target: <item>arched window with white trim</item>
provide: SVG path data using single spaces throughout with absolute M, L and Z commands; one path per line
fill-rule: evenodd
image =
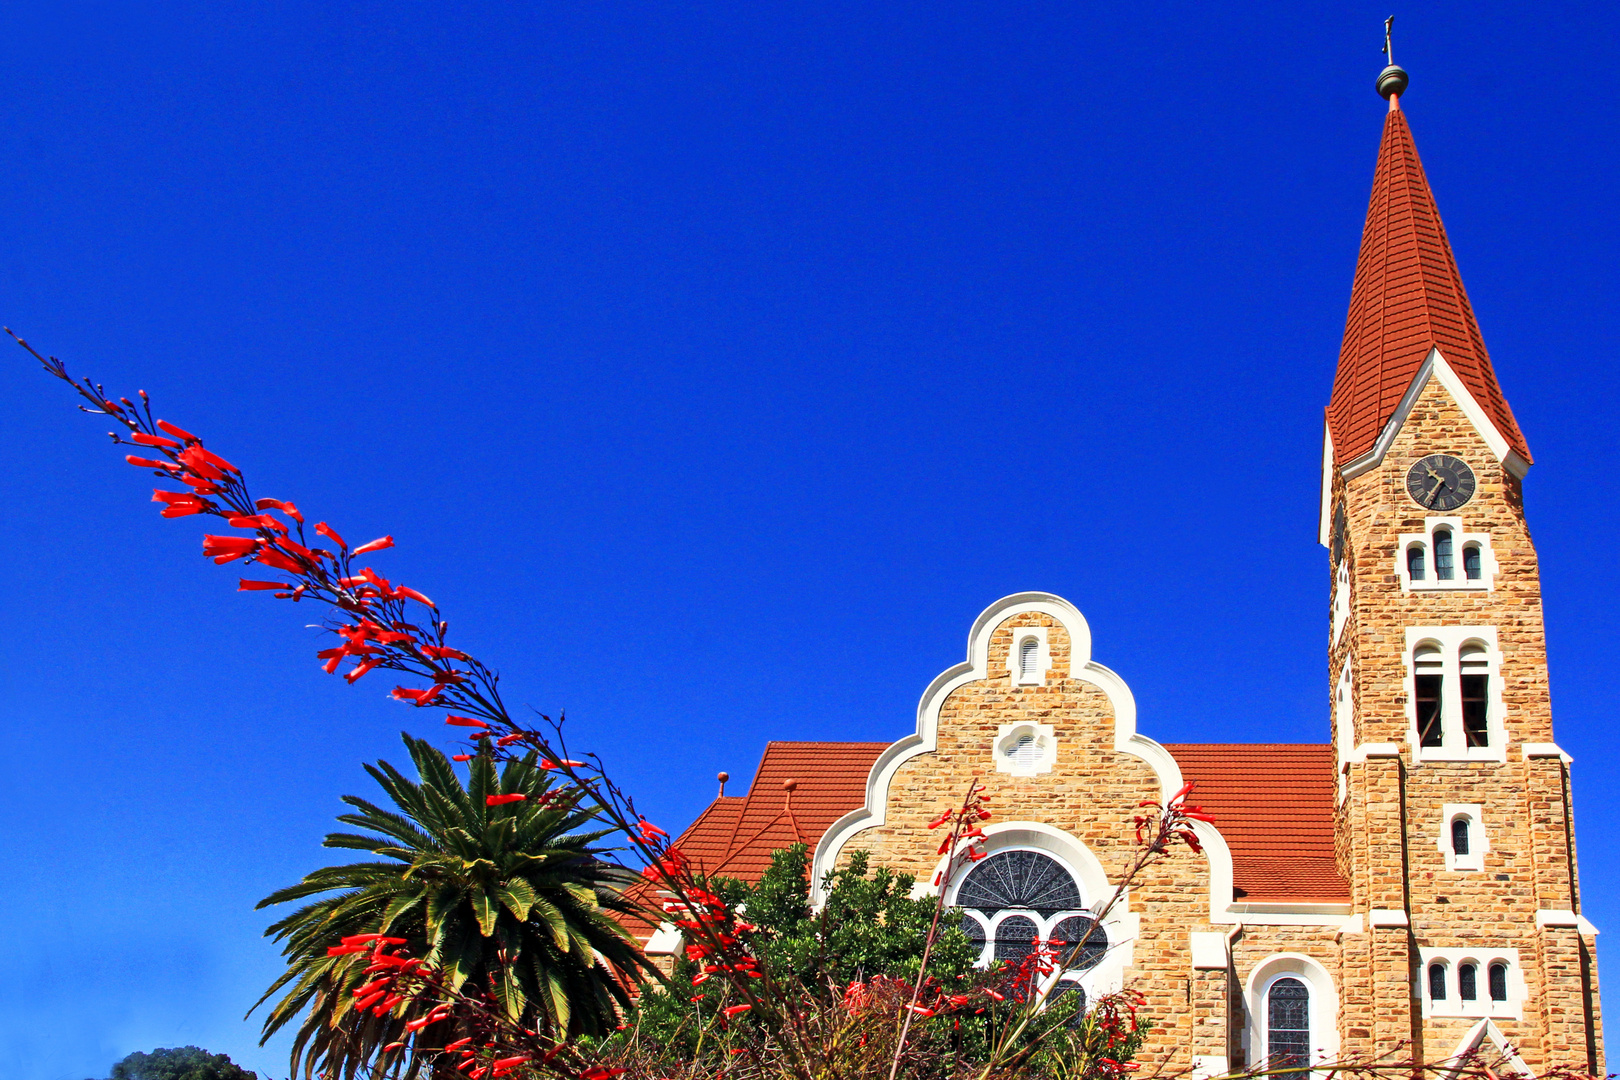
M 1476 543 L 1472 543 L 1465 546 L 1463 550 L 1464 576 L 1467 581 L 1480 581 L 1483 573 L 1481 546 Z
M 1469 961 L 1458 965 L 1458 995 L 1460 1000 L 1465 1003 L 1472 1002 L 1477 999 L 1477 964 Z
M 1266 1012 L 1266 1064 L 1269 1069 L 1304 1068 L 1311 1063 L 1310 995 L 1306 984 L 1298 978 L 1284 977 L 1274 981 L 1268 990 Z
M 1490 666 L 1487 648 L 1477 642 L 1470 642 L 1462 647 L 1459 656 L 1463 730 L 1467 747 L 1483 747 L 1489 744 L 1488 714 Z
M 1434 549 L 1435 575 L 1437 581 L 1451 581 L 1454 577 L 1454 556 L 1452 534 L 1449 529 L 1436 529 L 1434 533 Z
M 980 950 L 979 963 L 987 965 L 1002 961 L 1016 964 L 1033 951 L 1037 940 L 1049 943 L 1064 963 L 1059 978 L 1072 981 L 1101 963 L 1109 949 L 1108 933 L 1086 909 L 1075 877 L 1056 859 L 1044 852 L 1024 849 L 998 850 L 971 868 L 957 888 L 953 902 L 962 912 L 962 930 Z
M 1505 1003 L 1508 998 L 1508 968 L 1506 964 L 1501 962 L 1491 963 L 1488 969 L 1488 989 L 1490 1000 L 1494 1003 Z
M 1431 1001 L 1442 1002 L 1446 1000 L 1447 967 L 1444 963 L 1437 962 L 1429 965 L 1428 970 L 1428 978 L 1429 996 Z
M 1420 747 L 1438 747 L 1443 745 L 1444 737 L 1443 710 L 1443 675 L 1444 665 L 1442 649 L 1431 643 L 1418 646 L 1413 655 L 1414 671 L 1414 697 Z
M 1468 818 L 1464 816 L 1456 816 L 1451 823 L 1451 849 L 1453 854 L 1457 856 L 1466 856 L 1470 854 L 1470 823 Z
M 1412 543 L 1407 549 L 1407 558 L 1408 576 L 1411 581 L 1422 581 L 1426 579 L 1426 549 L 1421 543 Z

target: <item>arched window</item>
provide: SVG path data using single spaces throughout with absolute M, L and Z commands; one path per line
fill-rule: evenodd
M 1465 1002 L 1477 1000 L 1477 965 L 1470 962 L 1459 966 L 1458 974 L 1459 998 Z
M 1310 1064 L 1310 1040 L 1309 993 L 1305 984 L 1297 978 L 1283 977 L 1273 982 L 1268 992 L 1267 1013 L 1267 1064 L 1270 1069 L 1303 1068 Z
M 1451 824 L 1451 832 L 1452 854 L 1457 855 L 1468 855 L 1470 851 L 1470 837 L 1469 820 L 1465 817 L 1456 817 Z
M 963 910 L 962 929 L 980 950 L 980 962 L 1019 961 L 1032 952 L 1036 938 L 1053 942 L 1061 957 L 1070 958 L 1065 970 L 1076 976 L 1096 966 L 1106 955 L 1109 942 L 1105 929 L 1086 911 L 1075 879 L 1061 863 L 1045 853 L 1025 849 L 996 852 L 973 867 L 957 890 L 953 904 Z
M 1507 979 L 1508 969 L 1505 963 L 1497 962 L 1491 964 L 1488 969 L 1488 988 L 1491 1001 L 1496 1002 L 1507 1002 Z
M 1022 641 L 1019 650 L 1019 672 L 1021 680 L 1033 680 L 1039 677 L 1039 653 L 1040 645 L 1038 639 L 1031 637 Z
M 1444 735 L 1442 716 L 1443 655 L 1440 649 L 1433 645 L 1421 645 L 1414 652 L 1414 680 L 1416 719 L 1420 745 L 1426 747 L 1438 747 L 1443 745 Z
M 1425 561 L 1425 550 L 1421 544 L 1413 544 L 1407 550 L 1407 562 L 1409 578 L 1414 581 L 1424 581 L 1426 576 Z
M 1488 712 L 1489 659 L 1485 648 L 1477 644 L 1464 645 L 1459 653 L 1463 723 L 1466 745 L 1470 747 L 1484 747 L 1489 745 Z
M 1482 576 L 1482 560 L 1481 549 L 1476 543 L 1465 546 L 1463 553 L 1465 578 L 1469 580 L 1480 580 Z
M 1446 966 L 1441 963 L 1432 963 L 1428 969 L 1429 994 L 1431 1001 L 1444 1001 L 1446 997 Z
M 1434 553 L 1436 576 L 1437 580 L 1452 580 L 1454 574 L 1452 533 L 1445 529 L 1437 529 L 1434 533 Z

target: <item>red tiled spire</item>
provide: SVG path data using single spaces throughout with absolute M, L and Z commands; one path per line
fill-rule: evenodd
M 1383 134 L 1342 346 L 1327 417 L 1336 462 L 1340 467 L 1372 449 L 1432 347 L 1437 347 L 1512 449 L 1529 462 L 1531 455 L 1496 378 L 1398 98 L 1393 96 Z

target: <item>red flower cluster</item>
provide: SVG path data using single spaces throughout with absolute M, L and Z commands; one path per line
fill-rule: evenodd
M 1152 808 L 1155 812 L 1150 815 L 1136 815 L 1134 821 L 1138 845 L 1155 854 L 1165 854 L 1172 843 L 1179 841 L 1184 843 L 1196 854 L 1203 850 L 1196 834 L 1193 821 L 1213 822 L 1214 818 L 1198 806 L 1188 805 L 1185 800 L 1195 786 L 1194 782 L 1187 782 L 1162 805 L 1154 800 L 1142 800 L 1138 808 Z

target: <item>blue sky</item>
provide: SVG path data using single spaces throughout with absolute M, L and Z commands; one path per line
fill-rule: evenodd
M 0 73 L 0 320 L 122 392 L 146 387 L 173 418 L 250 471 L 257 493 L 291 499 L 353 536 L 396 535 L 384 570 L 440 600 L 461 643 L 501 667 L 512 701 L 560 711 L 660 821 L 685 822 L 712 796 L 718 769 L 746 781 L 767 738 L 892 739 L 910 730 L 918 694 L 961 654 L 974 615 L 1013 590 L 1047 589 L 1073 600 L 1092 622 L 1098 658 L 1130 682 L 1146 733 L 1165 741 L 1326 740 L 1329 570 L 1315 538 L 1321 427 L 1384 112 L 1372 90 L 1386 9 L 1363 5 L 857 4 L 511 5 L 30 3 L 0 11 L 10 61 Z M 306 620 L 199 559 L 194 523 L 163 521 L 95 423 L 18 353 L 0 367 L 5 407 L 0 615 L 10 630 L 4 681 L 5 952 L 12 975 L 0 988 L 0 1073 L 18 1080 L 81 1080 L 132 1050 L 195 1042 L 282 1076 L 285 1043 L 261 1050 L 242 1015 L 279 966 L 253 902 L 317 865 L 340 794 L 368 792 L 360 761 L 401 756 L 400 729 L 433 730 L 368 679 L 352 688 L 319 673 Z M 1413 73 L 1407 111 L 1502 382 L 1538 459 L 1525 490 L 1543 571 L 1557 739 L 1572 754 L 1586 902 L 1613 982 L 1620 839 L 1598 827 L 1619 772 L 1615 451 L 1617 26 L 1613 7 L 1438 3 L 1396 13 L 1396 58 Z

